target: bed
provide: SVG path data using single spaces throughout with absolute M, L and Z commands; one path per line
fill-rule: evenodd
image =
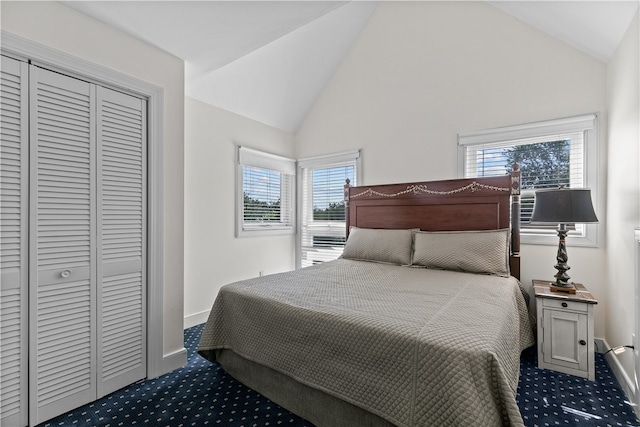
M 520 352 L 534 342 L 526 301 L 519 283 L 519 172 L 516 166 L 511 174 L 500 177 L 450 180 L 362 187 L 345 186 L 348 239 L 341 259 L 290 272 L 271 275 L 230 284 L 220 290 L 202 334 L 198 351 L 203 357 L 219 363 L 231 375 L 268 398 L 319 426 L 402 426 L 523 425 L 516 400 Z

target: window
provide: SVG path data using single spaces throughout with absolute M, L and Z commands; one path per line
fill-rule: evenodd
M 238 176 L 236 236 L 241 236 L 265 234 L 288 234 L 294 232 L 294 192 L 295 160 L 243 147 L 238 147 Z
M 345 179 L 350 179 L 352 185 L 356 185 L 358 172 L 359 151 L 338 154 L 304 159 L 298 162 L 298 172 L 300 211 L 300 236 L 298 240 L 298 250 L 297 263 L 298 267 L 305 267 L 338 258 L 342 252 L 346 239 L 346 230 L 344 192 Z
M 574 188 L 591 188 L 595 203 L 596 183 L 596 155 L 597 115 L 592 114 L 569 118 L 469 133 L 459 134 L 459 158 L 461 175 L 465 177 L 476 177 L 506 174 L 514 163 L 519 164 L 521 169 L 521 234 L 523 243 L 540 244 L 557 244 L 556 227 L 552 226 L 535 225 L 528 223 L 532 214 L 536 189 L 565 187 Z M 577 224 L 569 226 L 570 231 L 568 237 L 574 245 L 592 246 L 596 244 L 595 224 Z

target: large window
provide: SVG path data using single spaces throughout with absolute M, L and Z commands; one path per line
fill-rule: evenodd
M 236 235 L 241 236 L 263 234 L 281 234 L 294 232 L 294 196 L 295 164 L 294 160 L 244 147 L 238 147 L 238 190 Z
M 515 162 L 521 167 L 521 207 L 522 239 L 523 243 L 542 243 L 557 244 L 556 227 L 529 224 L 537 189 L 565 187 L 572 188 L 590 188 L 595 198 L 596 186 L 596 114 L 582 116 L 503 128 L 459 134 L 461 176 L 468 177 L 495 176 L 508 173 Z M 573 244 L 584 245 L 595 245 L 596 241 L 595 225 L 570 224 L 569 238 L 573 240 Z
M 356 185 L 357 180 L 359 152 L 355 151 L 333 155 L 304 159 L 298 162 L 298 173 L 300 208 L 300 233 L 297 263 L 300 268 L 335 259 L 341 255 L 346 239 L 346 230 L 344 192 L 345 179 L 350 179 L 352 185 Z

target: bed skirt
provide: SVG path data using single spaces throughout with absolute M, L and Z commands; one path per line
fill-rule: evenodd
M 322 391 L 307 386 L 298 382 L 286 375 L 267 367 L 241 357 L 231 350 L 219 349 L 215 351 L 216 359 L 226 372 L 247 386 L 288 410 L 320 427 L 391 427 L 395 426 L 388 421 L 361 408 L 339 399 Z

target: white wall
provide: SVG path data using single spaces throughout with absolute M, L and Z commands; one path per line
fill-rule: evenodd
M 384 2 L 379 5 L 360 37 L 296 135 L 296 157 L 304 157 L 359 148 L 363 148 L 363 184 L 371 184 L 453 178 L 457 177 L 457 133 L 597 112 L 606 113 L 606 65 L 482 2 Z M 595 334 L 601 338 L 605 333 L 607 288 L 604 257 L 604 225 L 599 227 L 599 248 L 568 247 L 572 280 L 584 283 L 601 302 L 595 309 Z M 522 249 L 522 282 L 528 286 L 534 278 L 553 278 L 557 247 L 525 245 Z M 601 114 L 600 127 L 597 213 L 602 223 L 606 224 L 605 196 L 606 174 L 606 114 Z
M 163 356 L 178 355 L 184 353 L 183 340 L 183 200 L 184 98 L 184 65 L 182 60 L 56 2 L 13 2 L 1 1 L 1 25 L 3 30 L 76 57 L 126 74 L 161 87 L 164 89 L 164 192 L 164 282 L 153 286 L 163 286 L 164 315 L 163 334 Z
M 235 212 L 236 144 L 242 145 L 293 158 L 293 135 L 187 97 L 185 107 L 185 236 L 185 328 L 204 322 L 220 287 L 231 282 L 258 276 L 261 270 L 265 275 L 293 269 L 295 265 L 295 235 L 248 237 L 235 238 Z
M 605 335 L 610 346 L 632 344 L 631 335 L 634 331 L 634 276 L 634 228 L 640 226 L 640 152 L 639 148 L 640 134 L 640 89 L 638 80 L 640 76 L 640 36 L 638 12 L 636 15 L 614 57 L 608 64 L 607 80 L 609 130 L 608 134 L 609 146 L 608 165 L 606 245 L 607 249 L 606 261 L 608 274 L 606 290 L 608 305 Z M 634 379 L 633 352 L 628 351 L 617 357 L 629 379 Z

